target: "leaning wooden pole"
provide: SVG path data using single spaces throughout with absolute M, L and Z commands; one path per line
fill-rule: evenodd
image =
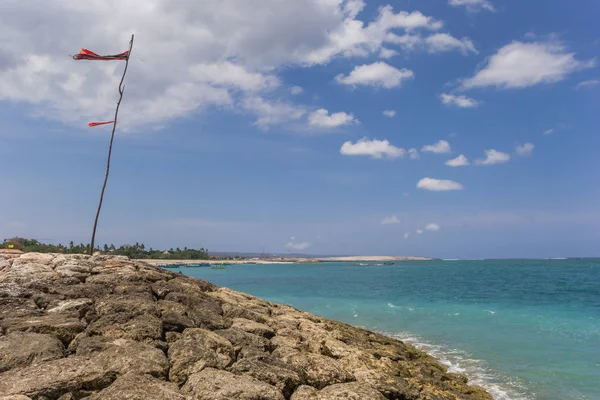
M 95 122 L 89 123 L 89 127 L 111 123 L 113 124 L 106 165 L 106 172 L 95 217 L 89 250 L 89 254 L 92 254 L 95 247 L 95 239 L 98 221 L 101 211 L 104 195 L 110 173 L 110 167 L 112 151 L 120 106 L 122 101 L 124 92 L 124 87 L 123 85 L 128 68 L 129 58 L 130 60 L 134 40 L 134 36 L 132 33 L 128 51 L 117 55 L 107 56 L 101 56 L 86 49 L 82 49 L 81 53 L 73 57 L 74 59 L 99 60 L 125 60 L 126 62 L 120 83 L 118 88 L 119 94 L 119 98 L 117 103 L 113 121 L 105 122 Z

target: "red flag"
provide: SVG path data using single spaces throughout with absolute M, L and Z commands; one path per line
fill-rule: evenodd
M 104 61 L 113 60 L 127 60 L 129 55 L 129 50 L 122 53 L 114 55 L 106 55 L 102 56 L 87 49 L 82 48 L 79 54 L 74 55 L 73 58 L 75 60 L 106 60 Z
M 87 125 L 90 127 L 92 127 L 102 125 L 114 123 L 116 121 L 112 120 L 114 121 L 98 122 L 91 122 Z

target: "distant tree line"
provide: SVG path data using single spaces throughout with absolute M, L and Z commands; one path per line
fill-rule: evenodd
M 186 247 L 166 250 L 146 249 L 145 245 L 136 242 L 134 245 L 122 245 L 118 248 L 112 244 L 101 247 L 96 247 L 95 251 L 99 251 L 105 254 L 120 255 L 135 259 L 190 259 L 207 260 L 211 258 L 207 249 L 203 248 L 198 249 L 190 249 Z M 3 243 L 0 243 L 0 249 L 5 248 L 17 249 L 26 252 L 54 253 L 73 254 L 86 254 L 90 245 L 82 243 L 76 244 L 72 241 L 67 245 L 61 245 L 45 244 L 33 239 L 15 237 L 10 239 L 5 239 Z

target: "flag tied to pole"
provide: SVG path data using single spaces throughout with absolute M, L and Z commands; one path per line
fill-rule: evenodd
M 103 61 L 120 60 L 127 60 L 129 55 L 129 50 L 118 54 L 112 55 L 100 55 L 82 47 L 81 52 L 71 57 L 75 60 L 99 60 Z M 112 121 L 98 122 L 91 122 L 87 124 L 90 127 L 114 123 L 116 121 Z
M 102 56 L 96 53 L 84 48 L 82 48 L 79 54 L 74 55 L 73 58 L 75 60 L 101 60 L 105 61 L 116 60 L 127 60 L 130 51 L 126 51 L 119 54 L 113 55 L 106 55 Z
M 116 121 L 112 120 L 114 121 L 97 122 L 92 122 L 88 123 L 88 126 L 91 127 L 102 125 L 114 123 Z

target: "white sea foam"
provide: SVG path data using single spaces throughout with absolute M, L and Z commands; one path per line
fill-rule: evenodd
M 469 378 L 470 383 L 482 386 L 493 396 L 495 400 L 532 400 L 536 398 L 533 395 L 527 394 L 523 384 L 516 378 L 507 377 L 497 372 L 490 369 L 485 361 L 476 359 L 469 355 L 467 352 L 442 345 L 430 343 L 417 336 L 407 332 L 399 333 L 380 332 L 386 335 L 403 341 L 409 343 L 433 356 L 448 367 L 448 372 L 459 373 L 466 374 Z

